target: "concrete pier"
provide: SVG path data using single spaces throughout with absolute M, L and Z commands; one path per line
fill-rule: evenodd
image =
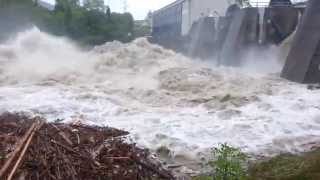
M 284 40 L 293 32 L 294 32 L 297 26 L 298 22 L 299 13 L 299 9 L 289 6 L 273 6 L 275 7 L 271 7 L 265 8 L 264 21 L 264 26 L 265 38 L 263 42 L 263 43 L 270 44 L 279 44 Z
M 212 56 L 214 51 L 215 40 L 214 38 L 216 33 L 215 24 L 215 19 L 210 17 L 204 17 L 206 18 L 201 18 L 198 22 L 194 24 L 194 26 L 190 32 L 190 36 L 191 40 L 189 46 L 188 54 L 193 57 L 199 57 L 204 59 L 208 58 Z
M 232 20 L 231 24 L 228 31 L 225 42 L 222 48 L 220 59 L 220 63 L 223 65 L 232 66 L 239 66 L 241 63 L 241 51 L 250 46 L 250 44 L 256 44 L 259 38 L 258 35 L 259 17 L 258 8 L 246 8 L 237 12 Z
M 301 83 L 320 83 L 320 0 L 309 0 L 306 10 L 302 18 L 302 21 L 297 30 L 297 33 L 288 56 L 284 67 L 281 76 L 289 80 Z

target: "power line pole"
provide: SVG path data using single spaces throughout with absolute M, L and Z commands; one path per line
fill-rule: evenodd
M 127 0 L 123 0 L 123 13 L 126 13 L 128 8 Z

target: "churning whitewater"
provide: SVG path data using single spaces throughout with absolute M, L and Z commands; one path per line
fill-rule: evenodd
M 296 152 L 307 150 L 313 146 L 315 142 L 320 142 L 320 90 L 308 90 L 305 85 L 301 85 L 289 82 L 280 78 L 278 72 L 266 73 L 255 73 L 232 68 L 216 67 L 212 64 L 197 60 L 191 60 L 179 54 L 152 44 L 144 39 L 139 39 L 127 44 L 116 42 L 107 43 L 88 52 L 79 50 L 76 46 L 66 39 L 54 37 L 41 32 L 37 28 L 19 34 L 16 38 L 0 46 L 0 111 L 23 111 L 31 114 L 44 116 L 50 120 L 61 119 L 67 122 L 79 122 L 96 125 L 109 126 L 126 130 L 130 132 L 134 141 L 140 145 L 155 150 L 160 147 L 167 147 L 171 152 L 172 157 L 183 157 L 187 159 L 198 159 L 212 147 L 225 142 L 240 148 L 246 152 L 258 155 L 272 155 L 283 152 Z M 268 65 L 266 64 L 254 68 L 266 69 Z

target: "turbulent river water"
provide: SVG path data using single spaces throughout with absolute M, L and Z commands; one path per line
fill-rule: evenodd
M 97 47 L 88 52 L 81 51 L 68 40 L 51 36 L 41 32 L 37 28 L 21 33 L 14 39 L 0 45 L 0 112 L 11 111 L 23 111 L 31 114 L 44 116 L 49 120 L 61 119 L 66 122 L 80 122 L 89 124 L 115 127 L 129 131 L 133 140 L 142 146 L 155 150 L 160 147 L 166 147 L 171 150 L 171 157 L 182 157 L 189 159 L 197 159 L 206 154 L 210 148 L 225 142 L 240 148 L 246 152 L 258 155 L 272 155 L 283 152 L 298 152 L 307 150 L 316 143 L 320 141 L 320 90 L 310 91 L 305 86 L 289 82 L 279 77 L 279 68 L 267 63 L 259 65 L 257 64 L 238 69 L 222 67 L 217 67 L 213 64 L 197 60 L 192 60 L 174 52 L 149 43 L 144 39 L 138 39 L 128 44 L 113 42 Z M 271 62 L 273 59 L 263 59 L 264 62 Z M 272 69 L 266 73 L 266 69 Z

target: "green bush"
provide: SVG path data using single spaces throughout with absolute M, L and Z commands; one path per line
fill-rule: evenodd
M 216 148 L 213 149 L 212 153 L 215 160 L 210 161 L 209 164 L 215 171 L 214 176 L 214 180 L 242 180 L 246 179 L 246 170 L 244 166 L 246 162 L 247 156 L 238 149 L 232 147 L 225 143 L 226 144 L 221 144 L 220 147 Z

